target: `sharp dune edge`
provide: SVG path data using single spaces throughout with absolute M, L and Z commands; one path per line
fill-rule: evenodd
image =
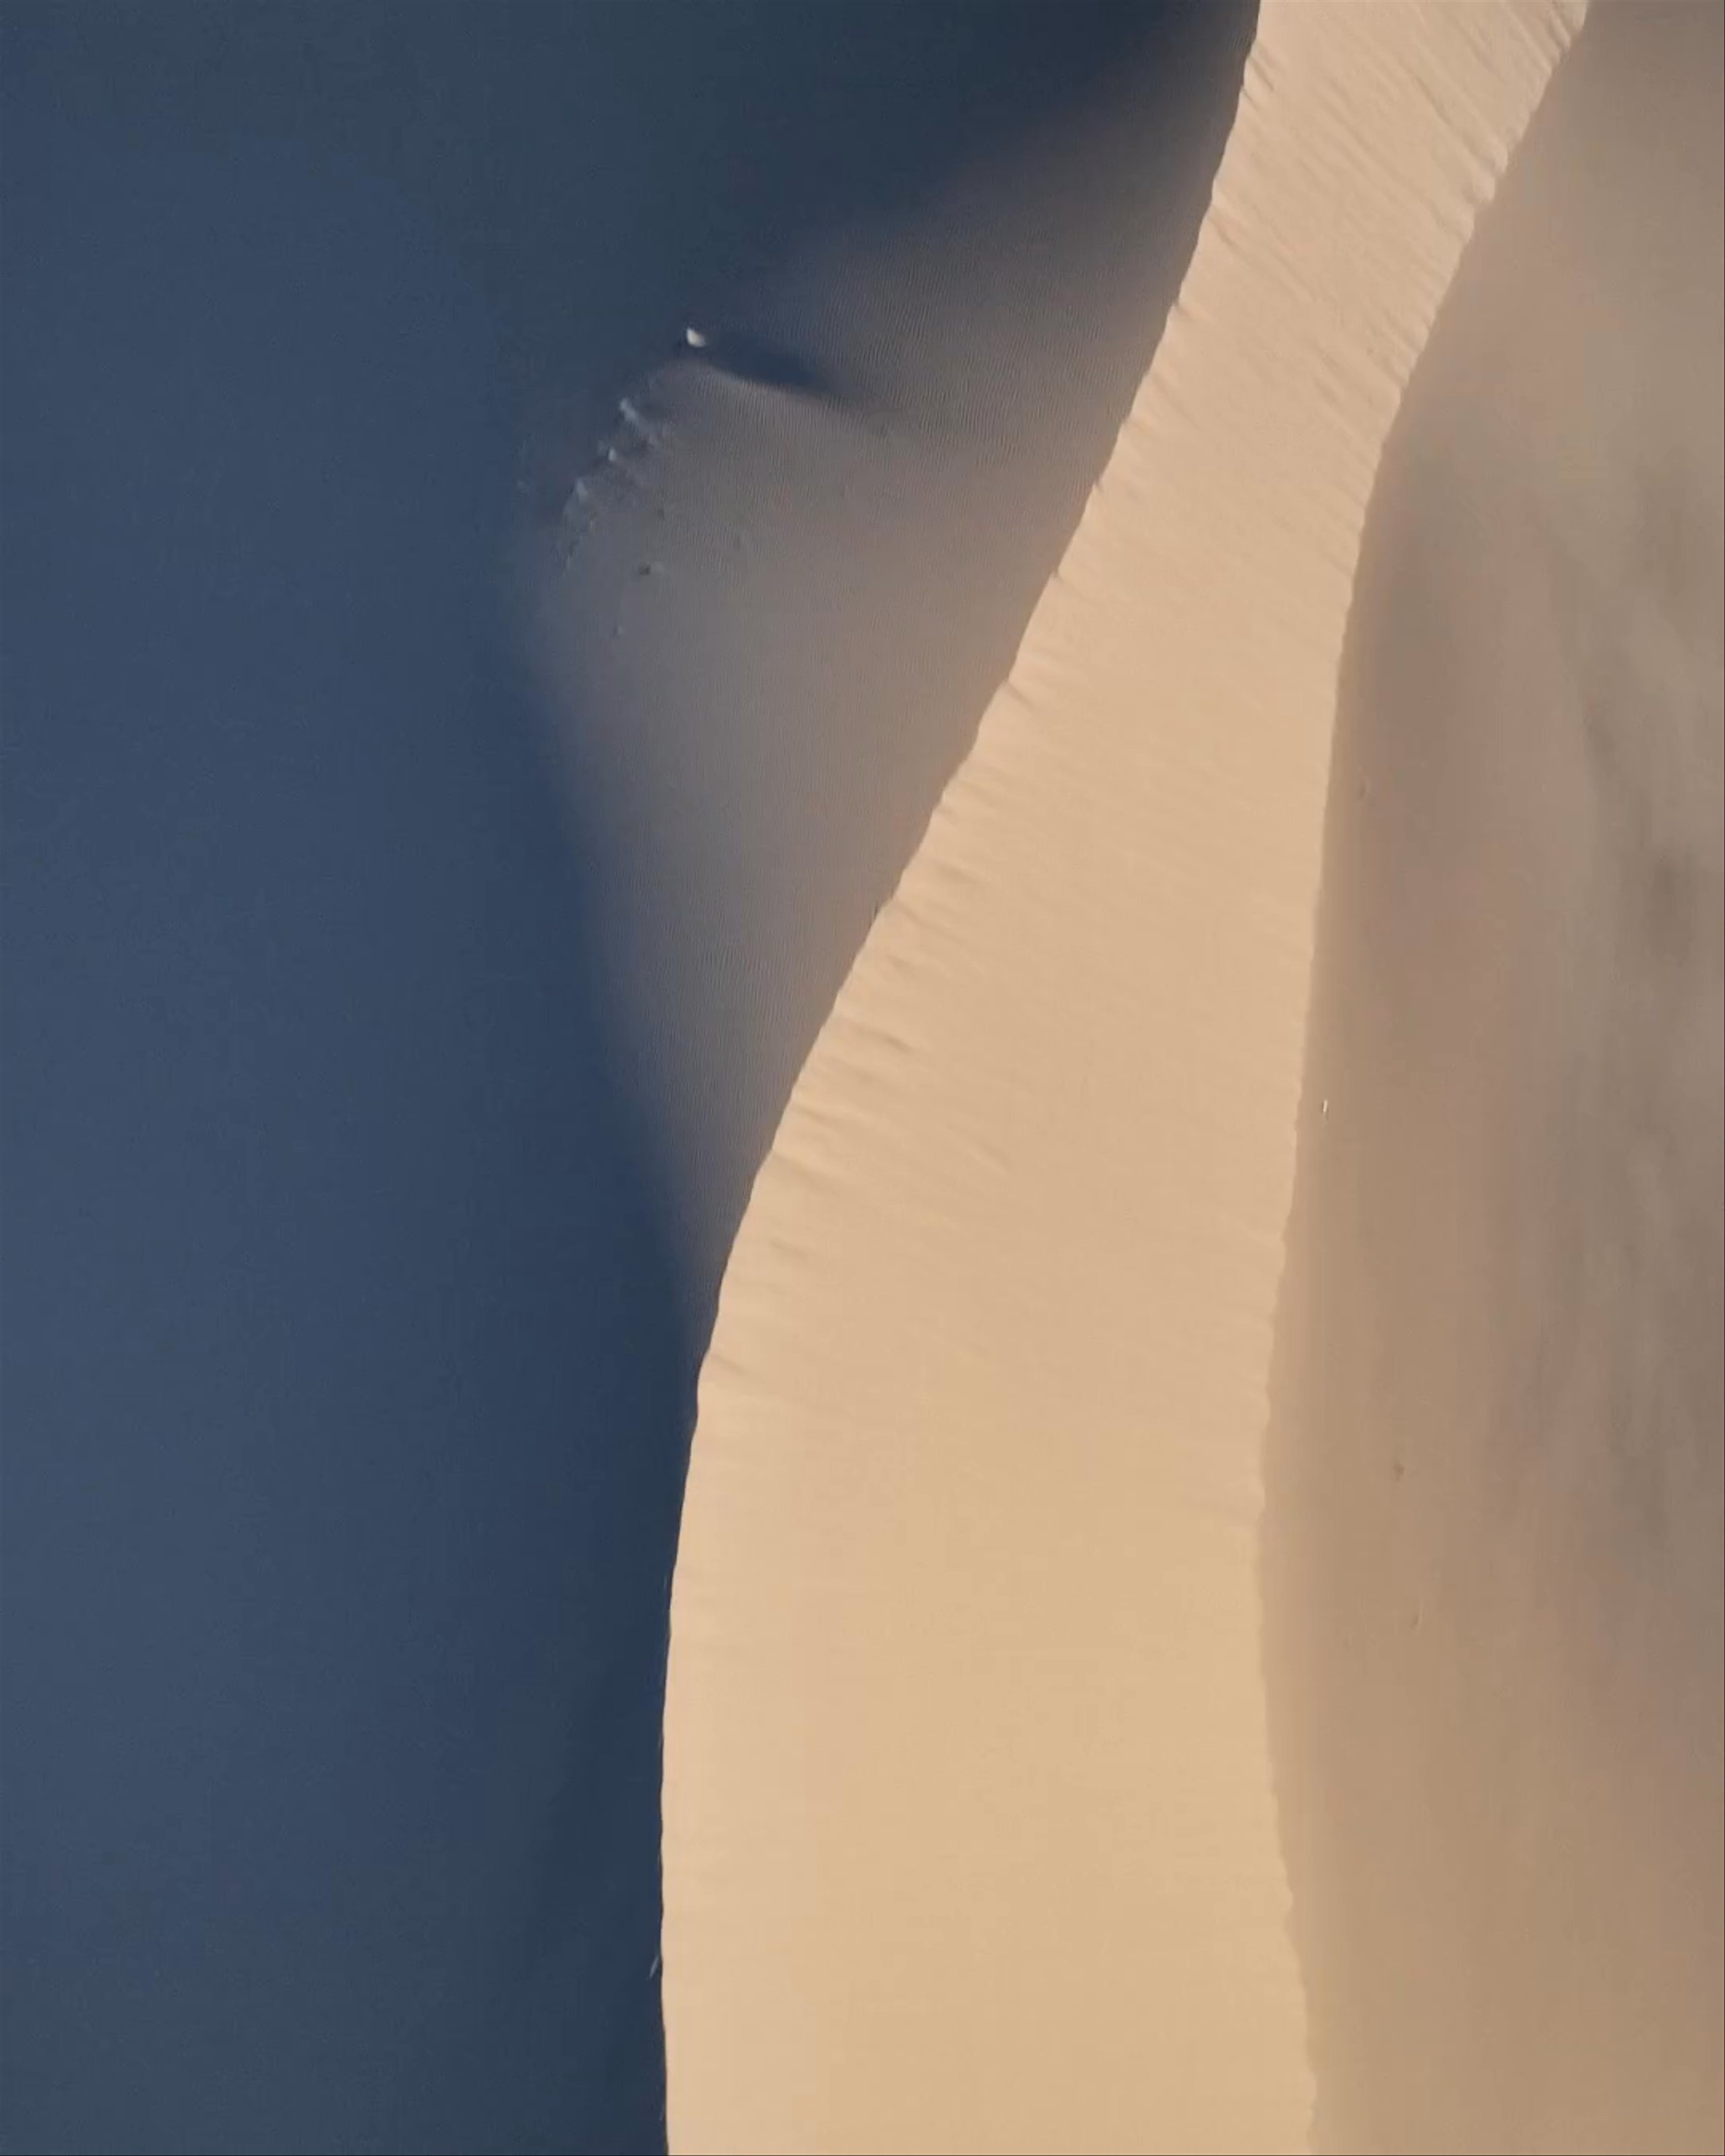
M 856 963 L 797 1085 L 736 1243 L 706 1361 L 675 1588 L 665 1750 L 665 1994 L 672 2147 L 680 2150 L 1289 2148 L 1307 2145 L 1314 2101 L 1266 1736 L 1257 1556 L 1271 1331 L 1289 1205 L 1332 726 L 1362 522 L 1389 423 L 1474 223 L 1582 14 L 1576 6 L 1271 6 L 1264 10 L 1237 117 L 1178 309 L 1102 479 L 965 763 Z
M 798 257 L 714 297 L 701 337 L 631 383 L 629 418 L 549 533 L 530 535 L 525 593 L 563 793 L 601 901 L 603 960 L 627 1088 L 662 1158 L 674 1245 L 704 1337 L 751 1188 L 796 1080 L 873 920 L 894 891 L 1000 680 L 1125 418 L 1189 263 L 1236 103 L 1253 18 L 1240 0 L 1207 0 L 1201 8 L 1120 8 L 1116 65 L 978 156 L 959 157 L 903 211 L 850 221 Z M 1070 34 L 1093 41 L 1097 24 L 1086 8 Z M 959 8 L 979 31 L 990 12 Z

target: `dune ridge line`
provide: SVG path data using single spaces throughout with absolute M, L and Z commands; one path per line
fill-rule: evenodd
M 665 1990 L 675 2149 L 1272 2148 L 1305 2146 L 1313 2102 L 1264 1712 L 1257 1556 L 1271 1337 L 1290 1199 L 1331 732 L 1360 536 L 1384 438 L 1470 233 L 1584 11 L 1576 4 L 1331 6 L 1270 0 L 1189 274 L 1115 452 L 928 833 L 864 946 L 795 1087 L 732 1252 L 706 1366 L 674 1591 L 665 1776 Z

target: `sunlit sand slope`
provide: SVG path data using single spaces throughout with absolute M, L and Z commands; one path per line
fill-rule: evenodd
M 1240 110 L 1178 309 L 1076 536 L 896 895 L 875 926 L 798 1081 L 736 1243 L 706 1368 L 674 1601 L 665 1778 L 665 1986 L 673 2147 L 685 2150 L 1270 2148 L 1301 2146 L 1312 2112 L 1305 2011 L 1291 1942 L 1260 1676 L 1258 1544 L 1270 1339 L 1289 1202 L 1331 728 L 1361 525 L 1385 433 L 1469 232 L 1578 17 L 1565 7 L 1271 6 L 1264 12 Z

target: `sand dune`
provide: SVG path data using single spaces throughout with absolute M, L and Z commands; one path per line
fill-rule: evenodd
M 1458 277 L 1403 408 L 1368 522 L 1337 726 L 1300 1173 L 1278 1346 L 1267 1554 L 1270 1694 L 1325 2146 L 1363 2149 L 1717 2149 L 1725 2144 L 1721 1588 L 1722 1304 L 1725 711 L 1722 711 L 1722 11 L 1686 4 L 1597 9 L 1540 111 Z
M 1573 7 L 1269 7 L 1262 17 L 1239 110 L 1178 307 L 1079 528 L 897 892 L 874 926 L 801 1074 L 737 1237 L 705 1371 L 674 1598 L 665 1764 L 665 1991 L 673 2146 L 690 2149 L 1269 2148 L 1305 2145 L 1313 2113 L 1306 2003 L 1291 1934 L 1260 1654 L 1259 1535 L 1271 1330 L 1290 1199 L 1332 730 L 1361 532 L 1384 437 L 1471 230 L 1579 16 Z
M 8 1169 L 5 1370 L 0 2142 L 16 2148 L 654 2148 L 664 2132 L 663 1948 L 673 2145 L 689 2151 L 1725 2148 L 1725 15 L 1698 0 L 927 0 L 921 5 L 239 8 L 88 3 L 0 12 L 0 444 Z M 696 1368 L 710 1332 L 675 1590 L 668 1701 L 664 1652 Z

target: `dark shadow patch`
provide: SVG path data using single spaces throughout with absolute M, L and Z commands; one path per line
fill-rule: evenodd
M 699 365 L 750 384 L 803 399 L 839 408 L 849 401 L 835 374 L 809 356 L 774 341 L 740 331 L 703 332 L 701 346 L 680 345 L 676 357 L 683 362 Z

